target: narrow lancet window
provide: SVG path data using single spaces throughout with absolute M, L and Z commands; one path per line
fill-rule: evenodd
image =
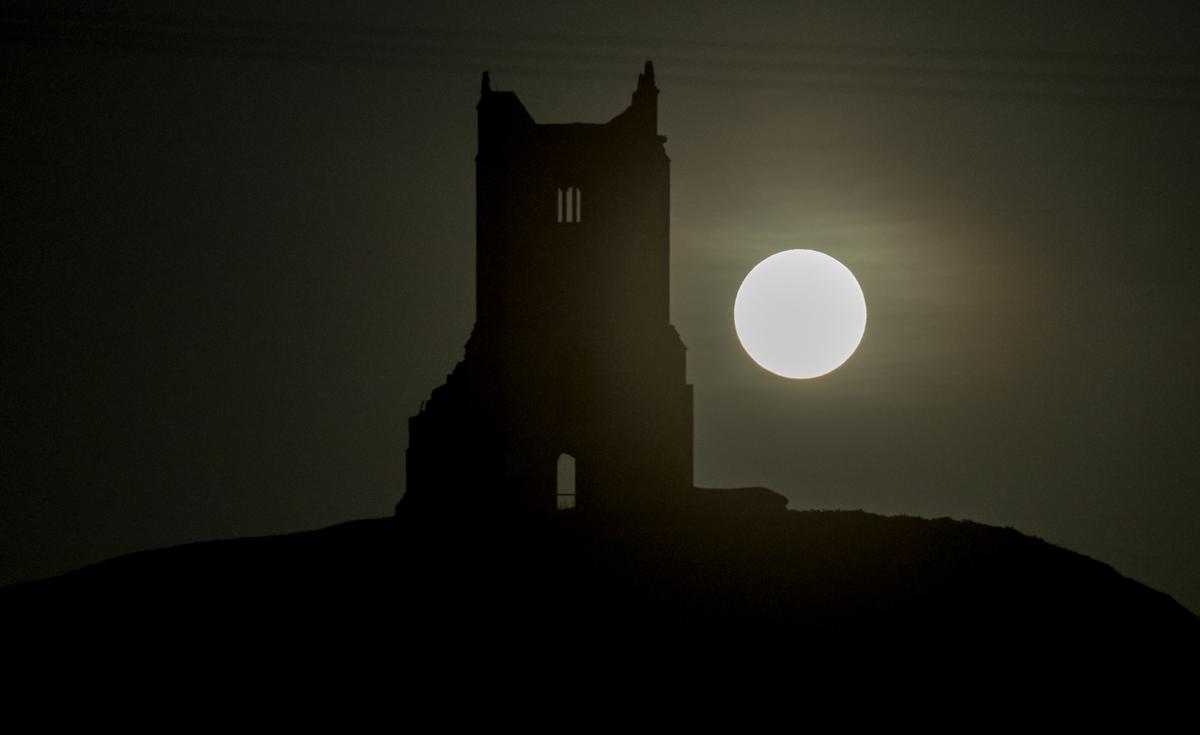
M 557 214 L 556 221 L 560 223 L 576 223 L 581 222 L 581 190 L 577 187 L 568 187 L 565 191 L 561 188 L 556 189 Z

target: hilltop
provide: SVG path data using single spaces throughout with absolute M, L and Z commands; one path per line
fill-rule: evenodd
M 46 628 L 70 614 L 72 635 L 96 631 L 146 643 L 202 634 L 229 640 L 300 636 L 309 641 L 403 641 L 409 656 L 497 644 L 547 652 L 569 640 L 575 645 L 723 646 L 780 653 L 837 639 L 863 642 L 918 641 L 923 645 L 1109 646 L 1125 643 L 1131 648 L 1161 642 L 1194 644 L 1200 637 L 1200 620 L 1168 596 L 1118 574 L 1110 566 L 1011 529 L 943 518 L 886 517 L 859 511 L 786 511 L 769 490 L 707 491 L 707 500 L 671 519 L 599 523 L 576 511 L 560 512 L 543 523 L 515 525 L 480 516 L 428 518 L 400 514 L 282 536 L 204 542 L 127 555 L 54 578 L 0 589 L 0 601 L 9 613 Z

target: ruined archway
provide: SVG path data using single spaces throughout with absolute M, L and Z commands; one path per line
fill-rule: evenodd
M 558 456 L 556 467 L 556 506 L 558 510 L 566 510 L 575 509 L 577 500 L 576 489 L 576 458 L 567 453 L 563 453 Z

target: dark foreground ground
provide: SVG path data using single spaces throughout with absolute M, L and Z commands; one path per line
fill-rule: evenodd
M 576 511 L 561 512 L 542 525 L 503 523 L 484 517 L 371 519 L 285 536 L 207 542 L 132 554 L 51 579 L 0 589 L 0 607 L 17 639 L 36 644 L 41 637 L 120 641 L 121 648 L 168 647 L 209 641 L 224 646 L 293 643 L 302 648 L 383 646 L 413 667 L 425 659 L 456 660 L 488 650 L 516 657 L 560 650 L 603 652 L 638 650 L 681 651 L 706 658 L 785 658 L 835 646 L 918 646 L 924 649 L 985 651 L 989 657 L 1036 654 L 1046 661 L 1086 649 L 1188 656 L 1199 650 L 1200 620 L 1168 596 L 1120 575 L 1107 565 L 1018 532 L 965 521 L 878 516 L 859 511 L 785 511 L 768 490 L 708 491 L 704 502 L 667 520 L 601 524 Z

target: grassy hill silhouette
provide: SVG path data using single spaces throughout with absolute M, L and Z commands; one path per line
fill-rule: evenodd
M 991 641 L 1025 645 L 1173 645 L 1200 640 L 1200 620 L 1168 596 L 1124 577 L 1105 564 L 1009 529 L 943 518 L 886 517 L 859 511 L 786 511 L 781 497 L 761 488 L 697 491 L 697 502 L 668 518 L 595 519 L 580 511 L 564 511 L 536 523 L 471 514 L 431 517 L 405 513 L 288 535 L 196 543 L 124 556 L 46 580 L 0 589 L 0 602 L 10 618 L 45 627 L 70 615 L 70 631 L 95 630 L 136 642 L 167 640 L 199 631 L 235 640 L 269 633 L 313 639 L 407 635 L 410 655 L 504 640 L 544 651 L 580 639 L 600 649 L 610 644 L 768 646 L 776 652 L 850 637 L 859 641 L 910 639 L 932 644 Z

